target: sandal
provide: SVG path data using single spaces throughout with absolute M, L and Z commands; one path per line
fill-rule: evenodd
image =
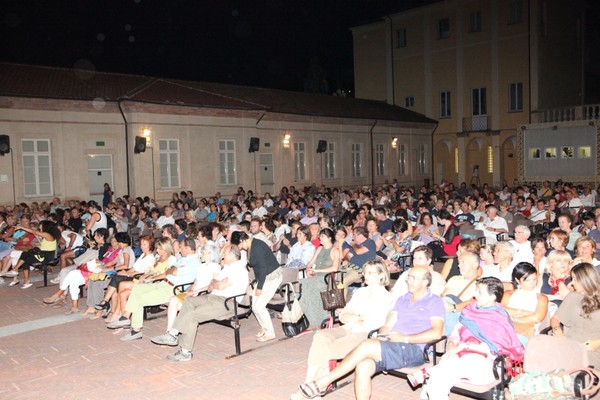
M 313 382 L 301 384 L 298 387 L 300 391 L 305 398 L 312 399 L 326 394 L 327 390 L 320 391 L 315 381 L 313 381 Z
M 407 374 L 407 378 L 409 381 L 412 387 L 415 388 L 422 384 L 428 379 L 430 375 L 429 374 L 425 368 L 422 368 L 422 369 L 409 374 Z
M 56 303 L 60 301 L 62 299 L 59 297 L 48 297 L 43 299 L 43 303 L 46 304 L 51 305 Z

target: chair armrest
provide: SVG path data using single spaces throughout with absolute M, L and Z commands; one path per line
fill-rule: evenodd
M 234 314 L 237 318 L 238 312 L 238 303 L 236 299 L 239 297 L 242 297 L 247 295 L 247 293 L 248 292 L 236 295 L 225 298 L 224 303 L 224 307 L 229 311 L 230 309 L 227 303 L 231 300 L 233 302 Z
M 496 379 L 500 380 L 499 386 L 503 389 L 507 387 L 513 377 L 510 374 L 507 370 L 507 361 L 505 355 L 500 354 L 494 359 L 493 366 L 493 374 Z
M 185 283 L 177 285 L 173 287 L 173 294 L 175 295 L 179 294 L 177 292 L 179 289 L 179 292 L 184 292 L 187 288 L 193 284 L 193 282 L 187 282 L 189 283 Z
M 437 339 L 435 339 L 425 343 L 424 352 L 424 357 L 426 362 L 427 362 L 431 361 L 433 365 L 437 365 L 437 356 L 441 356 L 445 353 L 443 352 L 437 352 L 435 348 L 436 345 L 447 340 L 447 337 L 444 335 Z M 432 349 L 433 359 L 434 360 L 430 360 L 429 355 L 429 350 Z
M 378 331 L 380 329 L 374 329 L 376 330 L 371 330 L 368 334 L 368 338 L 373 338 Z

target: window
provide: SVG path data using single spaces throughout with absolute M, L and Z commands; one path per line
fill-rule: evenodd
M 441 92 L 440 99 L 440 117 L 444 118 L 448 118 L 451 117 L 451 100 L 450 93 L 451 92 L 447 91 L 445 92 Z
M 545 158 L 548 159 L 556 159 L 557 157 L 556 147 L 548 147 L 546 148 L 545 149 Z
M 439 39 L 448 38 L 450 35 L 450 25 L 449 18 L 445 18 L 438 21 L 438 37 Z
M 50 140 L 40 140 L 28 139 L 21 142 L 22 148 L 22 154 L 24 181 L 24 192 L 25 196 L 45 196 L 53 194 L 51 158 Z
M 459 156 L 458 149 L 459 148 L 455 147 L 454 152 L 454 171 L 457 175 L 459 171 Z
M 166 139 L 164 140 L 159 140 L 160 170 L 161 188 L 176 188 L 180 187 L 179 170 L 179 139 Z
M 522 22 L 523 15 L 522 14 L 523 4 L 522 0 L 515 0 L 517 1 L 512 1 L 509 6 L 508 13 L 508 24 L 514 24 Z
M 385 159 L 384 144 L 379 143 L 375 145 L 375 149 L 376 169 L 376 175 L 379 176 L 384 176 L 385 174 Z
M 219 162 L 220 184 L 223 185 L 235 185 L 237 180 L 236 179 L 236 165 L 235 142 L 234 140 L 219 140 Z
M 523 84 L 519 82 L 520 83 L 514 83 L 510 84 L 509 91 L 509 112 L 518 112 L 523 111 Z
M 414 97 L 412 96 L 408 96 L 406 97 L 405 98 L 405 107 L 408 108 L 414 107 Z
M 303 142 L 295 142 L 294 145 L 294 157 L 295 179 L 297 181 L 304 181 L 306 178 L 306 167 L 305 163 L 306 155 L 306 144 Z
M 406 148 L 404 144 L 399 145 L 399 175 L 404 176 L 402 175 L 406 175 L 407 171 L 406 170 L 406 162 L 407 164 L 406 155 Z
M 396 31 L 396 47 L 398 48 L 402 48 L 407 46 L 406 35 L 406 30 L 405 28 L 401 28 Z
M 591 158 L 591 147 L 589 146 L 580 146 L 578 149 L 578 158 L 582 159 L 586 159 Z
M 486 88 L 477 88 L 472 90 L 472 115 L 474 116 L 483 115 L 487 115 L 486 92 Z
M 336 178 L 336 170 L 335 147 L 335 143 L 333 143 L 328 141 L 326 150 L 325 155 L 325 178 L 330 179 Z
M 360 143 L 353 143 L 351 149 L 352 177 L 361 177 L 362 173 L 362 149 Z
M 481 13 L 480 11 L 476 11 L 469 14 L 469 32 L 479 32 L 482 30 L 481 25 Z
M 426 172 L 426 147 L 424 144 L 420 144 L 418 148 L 418 170 L 419 174 L 425 174 Z
M 565 146 L 561 147 L 561 158 L 566 159 L 573 159 L 574 157 L 574 147 L 572 146 Z
M 529 151 L 529 159 L 533 160 L 537 159 L 541 159 L 541 149 L 539 148 L 530 148 Z
M 487 172 L 489 173 L 493 173 L 494 167 L 493 169 L 494 159 L 493 152 L 493 148 L 492 146 L 488 146 L 487 149 Z

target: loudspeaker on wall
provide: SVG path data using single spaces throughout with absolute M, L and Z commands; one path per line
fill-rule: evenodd
M 326 151 L 327 147 L 327 141 L 323 140 L 319 140 L 317 149 L 317 153 L 322 153 Z
M 0 156 L 2 156 L 10 152 L 10 139 L 8 135 L 0 135 Z
M 146 138 L 142 136 L 136 136 L 135 138 L 134 153 L 137 154 L 142 153 L 146 151 Z
M 259 150 L 260 143 L 260 139 L 256 137 L 251 137 L 250 139 L 249 152 L 255 152 Z

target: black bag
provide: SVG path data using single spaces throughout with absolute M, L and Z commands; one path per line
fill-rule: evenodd
M 284 334 L 288 337 L 293 337 L 308 329 L 310 324 L 306 316 L 303 312 L 297 299 L 295 297 L 292 301 L 293 290 L 292 286 L 288 284 L 287 299 L 282 312 L 282 327 Z

